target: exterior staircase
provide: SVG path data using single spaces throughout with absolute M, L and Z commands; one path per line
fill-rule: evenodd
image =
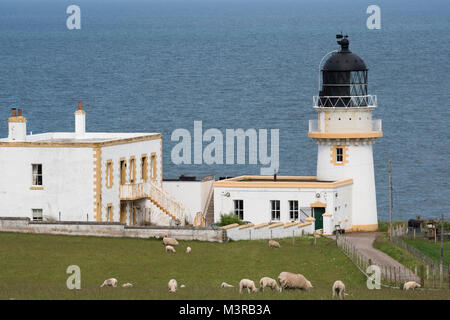
M 147 199 L 157 208 L 163 213 L 167 215 L 181 225 L 184 225 L 187 211 L 181 202 L 178 201 L 172 196 L 160 187 L 154 179 L 149 181 L 140 183 L 120 185 L 120 200 L 131 201 L 142 199 Z
M 210 226 L 213 222 L 214 224 L 214 189 L 209 200 L 209 203 L 206 212 L 205 216 L 206 222 L 206 226 Z

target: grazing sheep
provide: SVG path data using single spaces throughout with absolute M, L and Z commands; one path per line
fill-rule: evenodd
M 264 291 L 264 288 L 267 287 L 271 288 L 273 290 L 280 291 L 281 293 L 281 290 L 276 281 L 276 280 L 273 279 L 269 277 L 264 277 L 260 279 L 260 291 Z
M 105 280 L 101 286 L 100 287 L 110 286 L 115 287 L 117 287 L 118 282 L 117 279 L 113 278 L 108 278 L 110 279 Z
M 281 272 L 279 276 L 278 277 L 278 281 L 280 285 L 281 289 L 293 289 L 308 290 L 313 287 L 311 284 L 311 282 L 306 279 L 302 274 L 296 274 L 288 272 Z
M 345 286 L 343 282 L 339 280 L 338 280 L 336 281 L 335 281 L 332 287 L 332 296 L 334 299 L 336 295 L 342 300 L 345 296 L 346 295 L 345 290 Z
M 163 244 L 167 246 L 168 245 L 175 246 L 179 245 L 178 241 L 174 238 L 164 237 L 163 240 Z
M 280 245 L 277 241 L 273 240 L 269 240 L 269 248 L 280 248 Z
M 413 290 L 417 288 L 420 288 L 421 286 L 421 285 L 414 281 L 410 281 L 405 283 L 403 288 L 404 290 L 408 290 L 412 289 Z
M 177 286 L 177 281 L 175 279 L 171 279 L 168 284 L 169 292 L 174 293 L 176 292 L 178 285 Z
M 165 247 L 165 251 L 168 252 L 176 253 L 176 251 L 172 246 L 168 245 Z
M 183 283 L 180 287 L 181 288 L 185 288 L 186 287 Z
M 221 287 L 222 288 L 230 288 L 235 286 L 229 284 L 225 282 L 222 282 Z
M 168 233 L 167 232 L 163 232 L 163 233 L 156 234 L 155 237 L 155 238 L 159 239 L 161 238 L 168 237 Z
M 254 283 L 254 281 L 247 279 L 242 279 L 239 286 L 240 286 L 239 292 L 242 293 L 243 289 L 247 288 L 248 293 L 253 292 L 257 292 L 257 289 Z
M 192 250 L 191 247 L 187 247 L 186 252 L 187 254 L 191 253 Z
M 126 283 L 122 285 L 122 287 L 127 288 L 131 288 L 134 286 L 130 283 Z

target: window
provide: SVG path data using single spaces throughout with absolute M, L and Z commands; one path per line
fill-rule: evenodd
M 153 153 L 151 156 L 151 177 L 152 179 L 156 179 L 157 177 L 157 171 L 156 154 Z
M 336 162 L 341 163 L 343 162 L 343 148 L 339 147 L 337 147 L 336 150 Z
M 107 188 L 111 188 L 113 184 L 113 164 L 111 160 L 108 160 L 106 164 L 106 186 Z
M 129 177 L 130 183 L 135 183 L 136 177 L 136 170 L 135 159 L 136 158 L 132 157 L 130 159 L 130 179 Z
M 41 186 L 43 185 L 42 172 L 42 164 L 32 164 L 32 185 L 35 186 Z
M 244 220 L 244 213 L 243 200 L 234 200 L 234 211 L 236 215 L 237 215 L 239 219 Z
M 271 205 L 271 220 L 280 220 L 280 201 L 278 200 L 272 200 L 270 201 Z
M 35 221 L 42 221 L 43 219 L 43 210 L 41 209 L 32 209 L 32 220 Z
M 107 207 L 107 221 L 112 222 L 113 220 L 113 208 L 112 204 L 108 204 Z
M 141 157 L 141 178 L 143 181 L 147 181 L 148 179 L 148 159 L 145 155 Z
M 296 200 L 293 200 L 289 201 L 289 216 L 291 221 L 294 221 L 298 220 L 299 216 L 299 210 L 298 201 Z
M 127 165 L 125 160 L 121 160 L 120 163 L 120 184 L 122 185 L 126 183 L 126 169 Z

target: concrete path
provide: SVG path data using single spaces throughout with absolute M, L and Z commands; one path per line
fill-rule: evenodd
M 410 273 L 408 269 L 396 260 L 391 257 L 385 253 L 373 247 L 373 243 L 376 237 L 380 233 L 374 232 L 364 232 L 360 233 L 350 233 L 343 235 L 348 241 L 352 243 L 361 254 L 372 260 L 373 264 L 377 265 L 381 267 L 384 274 L 384 267 L 395 267 L 398 271 L 399 267 L 402 271 L 402 274 L 404 274 L 404 280 L 413 280 L 418 282 L 420 281 L 419 277 L 414 275 Z

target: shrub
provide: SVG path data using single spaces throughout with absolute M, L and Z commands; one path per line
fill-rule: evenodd
M 225 226 L 231 224 L 237 223 L 240 225 L 244 224 L 244 223 L 235 213 L 231 212 L 228 214 L 221 214 L 219 223 L 217 223 L 217 226 Z

